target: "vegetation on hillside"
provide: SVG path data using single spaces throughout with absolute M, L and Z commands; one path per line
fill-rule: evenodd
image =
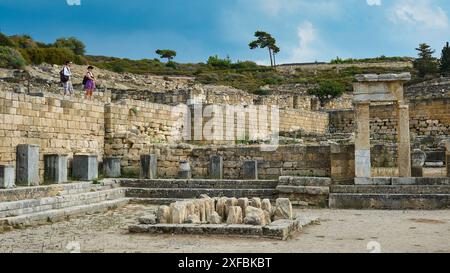
M 172 60 L 178 53 L 172 50 L 157 50 L 158 56 L 169 61 L 165 63 L 156 58 L 152 59 L 133 60 L 124 58 L 85 55 L 85 44 L 73 37 L 58 39 L 54 42 L 49 44 L 36 41 L 27 35 L 21 35 L 7 36 L 0 33 L 0 67 L 21 68 L 28 64 L 39 64 L 43 63 L 62 64 L 69 59 L 78 64 L 87 64 L 120 73 L 128 73 L 195 77 L 199 83 L 207 84 L 226 85 L 264 96 L 268 94 L 267 90 L 262 86 L 269 85 L 294 84 L 311 84 L 319 86 L 309 92 L 318 96 L 322 101 L 339 95 L 346 91 L 351 91 L 355 75 L 365 73 L 381 73 L 402 72 L 406 69 L 384 68 L 380 67 L 368 68 L 351 67 L 338 69 L 332 68 L 328 70 L 304 70 L 300 68 L 293 73 L 285 73 L 278 70 L 274 67 L 262 66 L 250 61 L 233 61 L 229 56 L 222 58 L 216 55 L 208 58 L 205 63 L 177 63 Z M 450 49 L 447 45 L 443 50 L 441 60 L 431 57 L 434 51 L 425 44 L 419 47 L 419 57 L 414 61 L 415 69 L 409 69 L 413 76 L 413 83 L 428 78 L 450 73 Z M 249 44 L 249 48 L 264 48 L 268 50 L 272 64 L 274 65 L 276 53 L 280 51 L 274 38 L 268 33 L 259 31 L 255 33 L 256 40 Z M 335 59 L 330 63 L 334 64 L 381 62 L 410 61 L 414 59 L 406 57 L 388 57 L 382 56 L 377 58 L 357 59 Z

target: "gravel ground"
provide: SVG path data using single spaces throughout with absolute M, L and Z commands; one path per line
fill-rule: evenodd
M 78 246 L 81 252 L 146 252 L 207 252 L 244 253 L 261 252 L 265 253 L 280 252 L 284 253 L 295 252 L 318 252 L 322 253 L 357 252 L 368 253 L 370 249 L 376 249 L 382 252 L 450 252 L 450 211 L 364 211 L 342 210 L 296 210 L 296 213 L 320 217 L 321 221 L 319 225 L 310 226 L 292 240 L 284 242 L 275 240 L 220 237 L 164 235 L 129 234 L 127 230 L 128 225 L 137 222 L 137 218 L 156 208 L 137 205 L 128 205 L 123 208 L 103 214 L 90 215 L 64 222 L 21 230 L 16 230 L 0 234 L 0 252 L 64 252 L 77 251 Z

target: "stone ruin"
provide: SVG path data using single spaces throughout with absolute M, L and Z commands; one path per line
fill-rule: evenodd
M 297 232 L 304 226 L 316 221 L 318 219 L 306 219 L 293 215 L 292 205 L 289 199 L 285 198 L 281 198 L 277 199 L 274 207 L 269 199 L 251 198 L 229 198 L 225 197 L 215 198 L 211 198 L 205 194 L 199 199 L 186 200 L 174 202 L 168 206 L 160 206 L 155 214 L 139 218 L 139 224 L 130 226 L 128 230 L 132 233 L 149 233 L 156 234 L 160 233 L 183 234 L 203 234 L 253 236 L 271 238 L 285 240 L 289 238 Z

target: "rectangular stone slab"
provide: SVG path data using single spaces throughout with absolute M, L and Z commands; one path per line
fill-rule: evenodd
M 45 183 L 52 184 L 59 184 L 68 182 L 68 155 L 59 155 L 55 154 L 53 155 L 44 155 L 44 177 Z
M 15 181 L 14 183 L 15 177 L 15 169 L 13 165 L 0 165 L 0 188 L 5 189 L 10 189 L 15 187 Z
M 223 179 L 223 157 L 215 155 L 214 155 L 210 157 L 209 175 L 211 179 Z
M 17 145 L 17 158 L 16 162 L 17 166 L 16 171 L 16 185 L 21 186 L 38 186 L 40 181 L 39 176 L 39 145 L 31 145 L 25 144 L 27 145 Z
M 157 177 L 157 159 L 156 155 L 152 154 L 148 154 L 150 155 L 141 155 L 140 158 L 140 178 L 143 179 L 156 179 Z
M 121 177 L 121 158 L 119 157 L 108 157 L 103 160 L 103 165 L 104 175 L 109 178 L 116 178 Z
M 243 165 L 243 179 L 253 180 L 257 180 L 258 178 L 258 162 L 253 160 L 251 161 L 245 161 Z
M 79 180 L 84 181 L 90 181 L 94 180 L 98 178 L 98 165 L 97 156 L 95 155 L 75 155 L 73 159 L 73 164 L 72 171 L 73 177 Z

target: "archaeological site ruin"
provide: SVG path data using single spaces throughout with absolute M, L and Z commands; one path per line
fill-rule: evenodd
M 291 207 L 345 209 L 386 209 L 395 210 L 418 209 L 432 210 L 450 208 L 450 152 L 449 135 L 450 123 L 449 82 L 438 80 L 404 87 L 412 79 L 409 73 L 356 75 L 353 92 L 322 106 L 315 97 L 301 92 L 305 87 L 300 84 L 283 86 L 271 95 L 255 95 L 229 87 L 197 84 L 190 78 L 118 75 L 107 71 L 100 75 L 103 88 L 93 101 L 60 95 L 54 66 L 34 67 L 28 72 L 32 80 L 25 81 L 18 70 L 0 70 L 0 191 L 0 226 L 3 231 L 61 221 L 94 212 L 105 212 L 131 203 L 158 207 L 154 211 L 138 219 L 129 228 L 129 233 L 225 235 L 271 238 L 285 240 L 293 237 L 306 225 L 317 223 L 321 219 L 294 214 Z

